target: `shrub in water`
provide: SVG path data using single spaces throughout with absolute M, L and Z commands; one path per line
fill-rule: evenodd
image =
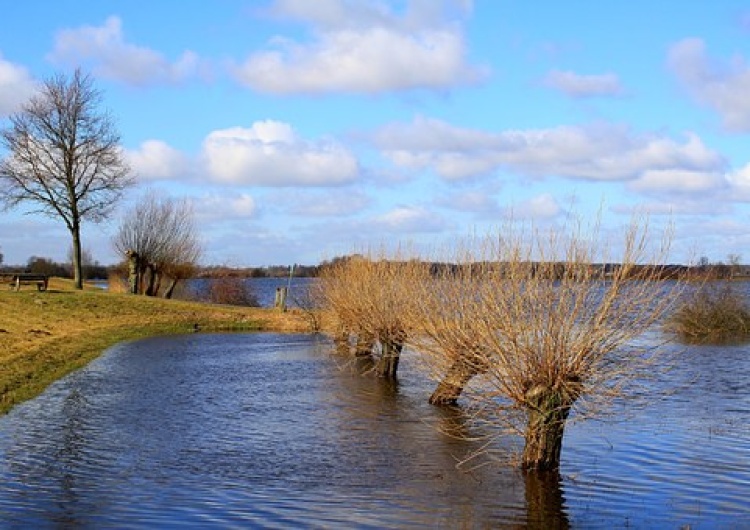
M 671 317 L 668 323 L 668 328 L 684 341 L 701 343 L 710 342 L 729 342 L 750 339 L 750 308 L 746 299 L 733 284 L 726 282 L 707 283 L 687 297 Z

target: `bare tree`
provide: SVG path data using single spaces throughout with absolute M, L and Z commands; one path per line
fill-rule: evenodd
M 126 215 L 113 241 L 114 247 L 121 254 L 129 257 L 134 261 L 133 271 L 137 276 L 131 292 L 155 296 L 160 292 L 162 279 L 166 277 L 171 281 L 164 291 L 164 296 L 170 298 L 178 282 L 192 276 L 201 253 L 201 247 L 198 238 L 191 206 L 188 201 L 159 197 L 152 192 L 147 192 Z
M 734 253 L 730 253 L 727 257 L 727 262 L 729 266 L 730 270 L 730 278 L 732 278 L 738 274 L 740 269 L 741 263 L 741 255 Z
M 399 252 L 390 260 L 383 252 L 376 256 L 355 256 L 325 267 L 319 277 L 322 304 L 336 317 L 339 328 L 336 338 L 338 352 L 350 352 L 350 336 L 356 340 L 355 355 L 365 357 L 376 354 L 375 372 L 378 376 L 390 379 L 396 378 L 400 356 L 410 332 L 410 316 L 414 312 L 409 308 L 418 301 L 413 298 L 413 291 L 410 287 L 423 281 L 430 272 L 427 265 L 415 260 L 403 260 Z
M 72 237 L 75 288 L 82 289 L 81 257 L 81 223 L 85 220 L 97 222 L 106 218 L 126 187 L 132 184 L 129 168 L 125 162 L 119 145 L 120 137 L 109 114 L 100 109 L 102 99 L 101 92 L 94 88 L 92 78 L 77 69 L 71 77 L 59 74 L 43 82 L 39 92 L 23 105 L 21 110 L 10 117 L 10 127 L 2 131 L 2 142 L 10 154 L 0 161 L 0 198 L 9 208 L 24 203 L 33 203 L 36 208 L 32 213 L 40 213 L 63 220 Z
M 582 418 L 599 410 L 644 376 L 653 375 L 661 349 L 637 343 L 636 339 L 657 322 L 677 298 L 682 285 L 679 281 L 663 282 L 667 270 L 663 265 L 670 238 L 650 242 L 645 221 L 635 220 L 625 235 L 622 258 L 615 264 L 606 257 L 608 246 L 598 241 L 598 228 L 584 234 L 578 226 L 572 233 L 546 235 L 507 227 L 499 237 L 488 237 L 479 256 L 465 256 L 458 278 L 441 278 L 439 288 L 421 289 L 421 296 L 434 298 L 412 307 L 420 311 L 415 321 L 424 323 L 411 337 L 414 347 L 445 372 L 443 397 L 450 402 L 472 377 L 483 374 L 470 398 L 479 412 L 494 425 L 509 427 L 525 438 L 521 467 L 542 470 L 559 468 L 565 423 L 574 408 Z
M 80 260 L 82 276 L 84 279 L 88 279 L 92 268 L 98 264 L 90 250 L 82 245 L 81 252 L 81 256 Z M 74 266 L 74 261 L 75 251 L 73 247 L 70 247 L 67 254 L 67 261 L 66 265 L 70 264 L 71 270 Z

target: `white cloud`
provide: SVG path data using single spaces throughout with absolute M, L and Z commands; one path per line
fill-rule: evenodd
M 513 205 L 506 210 L 506 215 L 511 216 L 516 219 L 522 220 L 525 219 L 550 219 L 560 215 L 563 211 L 556 199 L 550 193 L 545 193 L 520 202 Z
M 744 166 L 727 174 L 727 181 L 730 187 L 732 198 L 737 201 L 750 202 L 750 162 Z
M 474 83 L 486 75 L 485 69 L 467 64 L 465 39 L 458 24 L 450 19 L 446 20 L 446 13 L 467 12 L 468 8 L 449 11 L 446 6 L 462 6 L 459 2 L 437 2 L 431 7 L 423 2 L 413 2 L 405 15 L 397 16 L 381 3 L 348 2 L 340 0 L 314 2 L 279 1 L 273 10 L 276 15 L 304 20 L 313 26 L 313 41 L 303 43 L 280 37 L 273 39 L 271 49 L 251 54 L 243 63 L 233 68 L 233 74 L 242 84 L 259 91 L 274 93 L 362 92 L 369 93 L 397 90 L 443 88 Z
M 23 67 L 3 59 L 0 53 L 0 117 L 12 114 L 20 109 L 21 105 L 29 99 L 34 93 L 37 87 L 36 83 L 27 70 Z
M 680 41 L 671 47 L 668 56 L 668 64 L 677 77 L 697 100 L 718 112 L 726 129 L 735 132 L 750 132 L 750 100 L 747 96 L 750 91 L 750 67 L 742 56 L 736 56 L 726 63 L 712 60 L 707 54 L 705 44 L 701 39 L 692 38 Z
M 298 137 L 289 124 L 270 120 L 255 123 L 249 128 L 237 127 L 215 131 L 209 134 L 203 143 L 203 154 L 209 174 L 216 181 L 229 184 L 265 186 L 333 186 L 355 181 L 359 172 L 359 165 L 354 155 L 342 145 L 331 139 L 308 141 Z
M 235 219 L 249 219 L 253 218 L 257 215 L 258 211 L 255 199 L 251 195 L 244 193 L 221 195 L 213 193 L 191 199 L 197 215 L 199 219 L 210 222 L 214 221 L 223 222 Z
M 372 202 L 369 196 L 359 191 L 348 189 L 343 190 L 327 190 L 323 193 L 319 192 L 309 192 L 304 195 L 297 194 L 293 197 L 279 198 L 278 204 L 282 204 L 285 211 L 293 215 L 311 217 L 332 217 L 349 216 L 362 212 Z
M 657 200 L 649 202 L 640 201 L 635 205 L 627 205 L 623 204 L 615 206 L 611 209 L 614 213 L 630 215 L 636 214 L 659 215 L 663 215 L 671 217 L 677 215 L 687 215 L 691 216 L 702 215 L 712 216 L 728 213 L 731 208 L 728 203 L 700 198 L 693 198 L 681 197 L 677 200 L 671 200 L 667 194 Z
M 705 171 L 694 171 L 678 169 L 669 169 L 665 170 L 647 170 L 636 180 L 630 183 L 630 188 L 636 191 L 643 192 L 674 193 L 687 193 L 691 194 L 705 192 L 718 191 L 726 186 L 726 181 L 721 173 Z
M 112 15 L 100 26 L 84 26 L 74 29 L 61 30 L 56 35 L 54 48 L 48 57 L 54 63 L 72 66 L 85 66 L 99 77 L 112 79 L 139 86 L 164 83 L 178 83 L 201 73 L 205 70 L 205 66 L 194 52 L 185 50 L 178 59 L 171 62 L 158 52 L 148 48 L 128 43 L 124 37 L 120 18 Z
M 421 28 L 442 24 L 447 20 L 461 20 L 473 11 L 473 0 L 450 0 L 406 1 L 403 15 L 396 14 L 387 3 L 377 0 L 317 0 L 313 2 L 306 0 L 276 0 L 268 12 L 279 18 L 289 18 L 306 22 L 325 29 L 335 29 L 344 27 L 359 28 L 383 25 L 398 27 L 404 30 L 417 30 Z
M 371 223 L 376 229 L 391 233 L 407 234 L 410 233 L 423 233 L 440 232 L 446 228 L 446 224 L 443 218 L 436 213 L 432 212 L 421 206 L 400 206 L 372 219 Z
M 374 142 L 394 164 L 414 170 L 430 169 L 449 181 L 483 175 L 501 169 L 532 177 L 557 176 L 572 179 L 607 181 L 632 180 L 648 170 L 668 170 L 717 171 L 723 168 L 725 162 L 719 154 L 707 148 L 695 134 L 687 134 L 681 142 L 668 137 L 651 134 L 635 134 L 626 127 L 602 123 L 585 126 L 563 126 L 547 129 L 510 130 L 493 133 L 453 126 L 440 120 L 418 117 L 412 123 L 387 125 L 375 133 Z
M 468 191 L 470 192 L 457 193 L 438 198 L 436 202 L 438 205 L 449 209 L 461 212 L 478 213 L 490 213 L 497 212 L 498 208 L 498 203 L 496 199 L 489 194 L 483 191 Z
M 573 98 L 583 98 L 603 96 L 621 96 L 624 92 L 618 76 L 612 73 L 596 75 L 583 75 L 568 71 L 553 70 L 548 74 L 544 80 L 544 84 L 551 88 L 558 90 Z
M 392 17 L 386 5 L 372 2 L 331 0 L 318 0 L 314 2 L 307 0 L 277 0 L 268 11 L 275 17 L 284 19 L 288 18 L 310 23 L 317 27 L 332 29 L 343 27 L 358 27 L 369 26 L 373 24 L 386 24 L 392 22 Z
M 162 141 L 156 140 L 149 140 L 142 143 L 137 150 L 126 150 L 125 155 L 133 171 L 138 177 L 148 180 L 173 179 L 185 176 L 190 172 L 190 164 L 186 156 Z

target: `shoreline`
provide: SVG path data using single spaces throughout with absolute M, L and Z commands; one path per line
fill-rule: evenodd
M 275 309 L 218 305 L 107 292 L 91 286 L 81 291 L 73 290 L 71 281 L 52 277 L 48 290 L 40 292 L 30 286 L 17 292 L 0 288 L 0 415 L 4 415 L 16 405 L 39 395 L 53 382 L 86 365 L 112 346 L 121 342 L 160 335 L 200 332 L 241 332 L 264 331 L 292 333 L 312 331 L 304 312 L 297 310 L 282 312 Z

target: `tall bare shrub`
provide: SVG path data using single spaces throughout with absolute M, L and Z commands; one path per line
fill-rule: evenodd
M 438 289 L 423 289 L 421 295 L 437 297 L 418 306 L 423 338 L 417 346 L 433 363 L 450 369 L 444 383 L 462 388 L 472 376 L 483 372 L 483 385 L 471 396 L 480 410 L 488 412 L 497 424 L 507 426 L 525 436 L 522 467 L 529 469 L 555 469 L 559 466 L 565 425 L 573 408 L 583 414 L 596 411 L 653 368 L 659 349 L 638 347 L 634 340 L 657 322 L 679 294 L 680 282 L 662 282 L 669 235 L 657 241 L 653 251 L 645 219 L 634 219 L 622 242 L 622 255 L 615 266 L 606 268 L 600 264 L 612 261 L 596 225 L 585 233 L 578 224 L 571 230 L 546 235 L 517 226 L 507 226 L 498 237 L 488 237 L 478 254 L 464 256 L 457 279 L 443 278 Z M 451 380 L 451 369 L 458 374 Z
M 684 297 L 668 321 L 667 328 L 683 341 L 695 343 L 717 343 L 745 341 L 750 337 L 750 305 L 746 297 L 741 294 L 735 284 L 725 281 L 712 281 L 699 286 L 689 295 Z
M 320 273 L 319 282 L 325 307 L 334 315 L 338 323 L 337 344 L 340 352 L 350 352 L 350 336 L 356 341 L 355 354 L 362 356 L 377 353 L 376 373 L 381 377 L 396 378 L 401 353 L 411 330 L 410 315 L 414 312 L 412 307 L 416 302 L 412 286 L 425 280 L 429 272 L 428 265 L 416 260 L 405 260 L 398 254 L 388 260 L 382 252 L 379 256 L 355 256 L 328 266 Z
M 118 253 L 132 260 L 133 292 L 154 296 L 160 292 L 162 279 L 168 279 L 169 283 L 163 291 L 163 295 L 167 298 L 171 297 L 178 282 L 190 278 L 195 272 L 197 263 L 201 254 L 201 248 L 191 204 L 186 199 L 179 200 L 160 196 L 149 190 L 142 197 L 125 216 L 113 240 L 113 244 Z

